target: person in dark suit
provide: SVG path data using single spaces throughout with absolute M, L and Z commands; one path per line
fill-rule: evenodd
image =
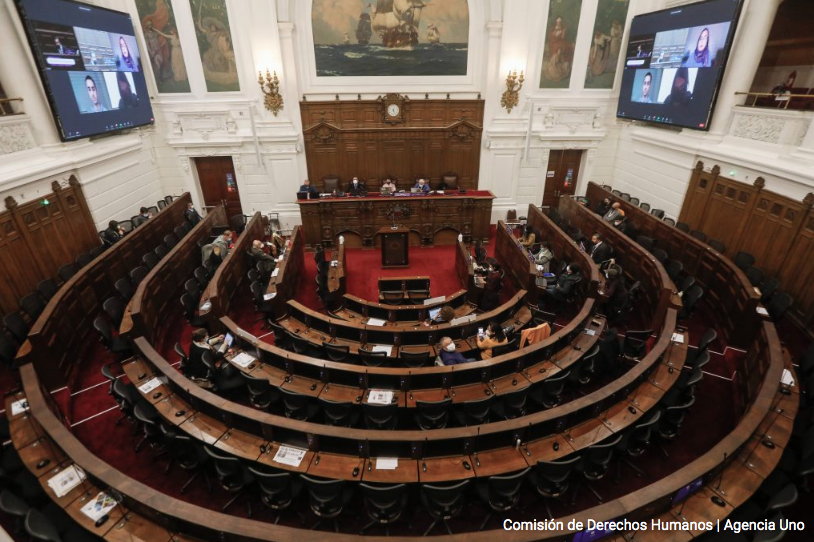
M 597 207 L 595 211 L 599 216 L 603 216 L 610 210 L 611 206 L 611 200 L 608 198 L 604 198 Z
M 124 230 L 120 227 L 117 221 L 111 220 L 107 229 L 103 231 L 101 235 L 106 246 L 111 246 L 120 240 L 125 234 Z
M 263 242 L 259 240 L 254 240 L 250 252 L 252 257 L 255 262 L 268 262 L 276 267 L 276 261 L 273 257 L 266 253 L 263 249 Z
M 618 314 L 624 305 L 629 292 L 626 286 L 624 277 L 618 266 L 613 266 L 605 272 L 606 280 L 603 293 L 608 299 L 605 305 L 605 312 L 609 315 L 614 315 Z
M 361 196 L 366 195 L 367 191 L 366 187 L 364 183 L 359 181 L 358 177 L 353 177 L 352 181 L 349 183 L 347 191 L 349 195 L 354 196 Z
M 550 301 L 561 302 L 566 300 L 572 292 L 577 283 L 581 280 L 581 270 L 577 264 L 572 264 L 566 267 L 566 272 L 559 277 L 555 286 L 547 289 L 543 292 L 543 296 L 539 303 L 539 308 L 543 311 L 545 302 Z
M 476 239 L 473 245 L 473 249 L 475 262 L 478 266 L 482 266 L 485 264 L 487 256 L 487 250 L 482 246 L 482 242 L 480 239 Z
M 480 306 L 481 310 L 485 312 L 495 309 L 499 304 L 499 294 L 502 288 L 502 275 L 500 267 L 498 264 L 494 264 L 491 268 L 486 279 Z
M 426 193 L 430 193 L 431 189 L 430 185 L 422 178 L 420 178 L 416 183 L 413 188 L 417 189 L 421 192 Z
M 197 225 L 201 220 L 202 218 L 198 212 L 194 207 L 193 203 L 189 201 L 187 208 L 184 213 L 185 219 L 193 226 Z
M 299 189 L 299 192 L 306 192 L 312 194 L 318 194 L 318 192 L 316 188 L 311 185 L 309 180 L 305 179 Z
M 597 232 L 591 238 L 593 245 L 590 252 L 590 255 L 594 262 L 598 264 L 607 260 L 612 256 L 613 250 L 602 238 Z
M 192 331 L 192 342 L 190 349 L 188 364 L 184 368 L 183 373 L 188 377 L 198 380 L 203 380 L 208 378 L 208 370 L 202 359 L 204 352 L 210 351 L 216 360 L 222 357 L 218 347 L 223 341 L 223 335 L 209 337 L 206 329 L 202 328 L 198 328 Z

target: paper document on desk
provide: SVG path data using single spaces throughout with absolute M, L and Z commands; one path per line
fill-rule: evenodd
M 374 345 L 372 348 L 372 352 L 385 352 L 388 357 L 392 356 L 392 350 L 393 346 L 389 345 Z
M 398 458 L 388 458 L 380 457 L 376 459 L 375 468 L 378 470 L 394 470 L 398 468 Z
M 596 331 L 592 329 L 585 329 L 585 334 L 590 336 L 594 336 L 596 335 Z
M 143 393 L 148 393 L 152 391 L 161 385 L 161 382 L 156 376 L 145 383 L 141 385 L 138 389 Z
M 393 390 L 386 390 L 370 389 L 367 403 L 372 404 L 387 405 L 391 404 L 394 394 Z
M 680 333 L 673 333 L 672 336 L 671 340 L 676 343 L 681 344 L 685 343 L 684 342 L 684 335 Z
M 83 507 L 82 507 L 80 511 L 90 518 L 94 522 L 98 520 L 105 515 L 115 507 L 118 503 L 112 497 L 104 492 L 100 492 L 96 497 Z
M 27 399 L 20 399 L 22 400 L 15 401 L 11 403 L 11 415 L 15 416 L 23 413 L 29 410 L 29 405 Z
M 386 321 L 382 319 L 374 318 L 368 318 L 366 325 L 375 326 L 380 327 L 385 325 Z
M 231 362 L 243 368 L 247 367 L 251 364 L 257 359 L 250 355 L 245 352 L 242 352 L 232 357 Z
M 264 294 L 263 299 L 266 301 L 268 301 L 275 298 L 276 296 L 276 292 L 272 292 L 270 293 Z
M 300 465 L 307 451 L 302 449 L 286 446 L 280 446 L 273 459 L 276 462 L 296 467 Z
M 424 300 L 423 303 L 425 305 L 429 305 L 433 304 L 440 303 L 446 300 L 446 296 L 440 296 L 436 297 L 430 298 Z
M 768 316 L 769 314 L 767 310 L 767 309 L 762 306 L 758 306 L 756 309 L 757 313 L 764 316 Z
M 795 382 L 793 375 L 788 369 L 784 369 L 781 376 L 781 384 L 788 386 L 794 386 Z
M 277 277 L 279 273 L 279 269 L 277 268 L 275 268 L 271 275 L 271 277 Z
M 85 479 L 85 475 L 81 468 L 75 465 L 71 465 L 48 480 L 48 485 L 54 492 L 58 498 L 65 496 Z

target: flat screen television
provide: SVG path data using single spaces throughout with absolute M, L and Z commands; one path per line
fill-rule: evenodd
M 144 75 L 141 53 L 136 40 L 133 24 L 129 14 L 69 0 L 15 0 L 61 139 L 68 141 L 154 123 L 154 119 Z
M 704 2 L 681 6 L 633 17 L 627 48 L 616 117 L 701 130 L 708 130 L 741 8 L 741 0 L 709 0 Z

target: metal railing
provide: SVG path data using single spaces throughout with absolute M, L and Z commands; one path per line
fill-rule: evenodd
M 759 99 L 765 97 L 773 97 L 777 103 L 777 108 L 788 109 L 789 105 L 793 99 L 811 100 L 814 101 L 814 94 L 795 94 L 789 93 L 759 92 L 735 92 L 735 95 L 743 95 L 747 96 L 747 103 L 749 98 L 754 98 L 750 107 L 755 107 Z M 796 107 L 791 109 L 797 109 Z
M 19 114 L 15 112 L 11 107 L 10 103 L 16 101 L 22 102 L 24 98 L 0 98 L 0 116 L 14 115 Z

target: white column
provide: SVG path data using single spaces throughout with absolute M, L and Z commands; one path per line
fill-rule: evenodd
M 777 9 L 782 0 L 748 0 L 742 10 L 740 21 L 731 50 L 726 71 L 719 93 L 710 133 L 723 136 L 728 130 L 733 115 L 732 106 L 744 104 L 744 96 L 735 96 L 734 92 L 749 91 L 764 51 Z
M 486 69 L 484 73 L 485 81 L 481 82 L 484 89 L 483 98 L 485 102 L 484 110 L 483 137 L 487 138 L 488 127 L 496 115 L 500 113 L 500 99 L 504 86 L 499 74 L 500 68 L 500 53 L 503 25 L 502 21 L 491 21 L 486 24 L 488 35 L 486 58 Z M 492 159 L 491 152 L 485 148 L 481 148 L 481 154 L 479 184 L 478 188 L 482 190 L 492 190 L 493 180 L 489 174 L 491 170 L 490 164 Z

